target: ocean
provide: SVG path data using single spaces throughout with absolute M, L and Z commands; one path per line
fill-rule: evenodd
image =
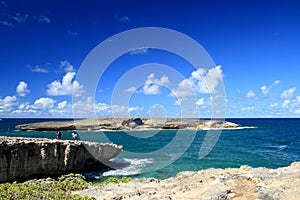
M 157 130 L 121 131 L 78 131 L 81 140 L 100 142 L 111 142 L 124 146 L 124 151 L 112 161 L 125 164 L 123 168 L 83 174 L 90 178 L 97 180 L 111 176 L 117 177 L 121 176 L 144 177 L 154 177 L 159 179 L 163 179 L 174 176 L 179 172 L 184 171 L 193 171 L 210 168 L 225 168 L 232 167 L 236 168 L 242 165 L 248 165 L 252 167 L 261 167 L 276 168 L 288 165 L 296 161 L 300 161 L 300 119 L 270 119 L 225 119 L 228 121 L 237 123 L 242 126 L 237 129 L 221 130 L 220 135 L 216 135 L 217 140 L 210 152 L 203 158 L 199 157 L 199 153 L 202 147 L 205 146 L 205 138 L 207 134 L 215 134 L 214 132 L 210 133 L 206 130 L 198 131 Z M 4 119 L 0 119 L 0 136 L 47 138 L 55 138 L 55 132 L 22 132 L 15 129 L 15 125 L 25 123 L 45 121 L 62 121 L 62 119 Z M 71 131 L 62 131 L 62 140 L 72 140 Z

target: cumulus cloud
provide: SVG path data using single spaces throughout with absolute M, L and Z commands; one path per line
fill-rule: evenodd
M 94 101 L 92 97 L 87 97 L 87 98 L 80 101 L 78 101 L 74 103 L 72 109 L 73 107 L 74 112 L 77 116 L 88 117 L 93 117 L 96 115 L 94 114 L 101 116 L 112 116 L 110 115 L 117 116 L 126 116 L 132 113 L 137 112 L 135 113 L 141 112 L 143 111 L 143 107 L 133 107 L 122 105 L 109 105 L 105 103 L 98 103 Z
M 169 84 L 169 80 L 167 76 L 165 75 L 164 75 L 160 78 L 156 78 L 154 73 L 151 73 L 147 78 L 147 79 L 144 84 L 144 86 L 138 91 L 146 95 L 153 95 L 160 94 L 160 88 L 163 86 L 167 86 Z M 129 88 L 125 91 L 133 91 L 133 87 Z
M 73 95 L 76 97 L 81 96 L 84 92 L 83 86 L 79 84 L 80 83 L 75 80 L 73 81 L 74 78 L 76 74 L 76 72 L 67 72 L 65 76 L 63 78 L 61 82 L 57 80 L 55 81 L 54 81 L 48 85 L 47 94 L 51 96 L 58 96 L 69 95 Z
M 215 93 L 216 93 L 217 86 L 222 82 L 222 76 L 223 78 L 221 66 L 220 65 L 210 69 L 199 68 L 198 70 L 192 72 L 190 77 L 181 81 L 178 85 L 178 87 L 173 89 L 172 90 L 171 96 L 175 96 L 178 98 L 183 98 L 192 96 L 198 93 L 204 94 Z
M 133 86 L 128 88 L 124 91 L 127 93 L 132 93 L 136 92 L 136 88 Z
M 266 95 L 267 95 L 272 88 L 280 83 L 280 80 L 275 80 L 270 86 L 266 86 L 266 85 L 261 86 L 261 88 L 260 88 L 263 94 Z
M 130 113 L 142 111 L 144 109 L 141 107 L 130 107 L 122 105 L 112 105 L 111 108 L 112 110 L 112 114 L 115 116 L 126 116 L 130 115 Z
M 66 108 L 67 104 L 67 101 L 63 101 L 59 103 L 58 102 L 57 109 L 61 110 Z
M 17 97 L 15 96 L 6 96 L 6 97 L 2 99 L 0 97 L 0 113 L 6 113 L 12 111 L 13 107 L 17 105 L 18 104 L 17 99 Z
M 270 104 L 270 106 L 271 108 L 278 107 L 278 103 L 272 103 L 274 104 Z
M 66 72 L 71 72 L 75 71 L 75 70 L 72 64 L 66 60 L 62 61 L 61 61 L 59 65 L 59 67 L 65 71 Z
M 37 99 L 32 106 L 32 108 L 36 109 L 40 109 L 44 110 L 45 109 L 49 109 L 53 108 L 55 103 L 56 103 L 56 101 L 50 98 L 46 98 L 42 97 L 42 98 Z
M 43 97 L 42 98 L 36 99 L 32 104 L 28 102 L 22 102 L 18 104 L 16 104 L 14 108 L 6 115 L 9 116 L 14 116 L 23 117 L 28 116 L 33 117 L 31 116 L 40 117 L 50 117 L 48 116 L 55 117 L 68 117 L 68 118 L 72 117 L 72 112 L 71 105 L 66 101 L 64 101 L 57 103 L 57 101 L 51 98 Z
M 249 91 L 248 92 L 246 96 L 248 98 L 253 98 L 257 95 L 251 90 Z
M 34 66 L 36 67 L 31 68 L 32 73 L 33 72 L 42 73 L 48 73 L 48 70 L 43 67 L 42 67 L 38 65 Z
M 296 89 L 296 87 L 291 87 L 293 88 L 290 88 L 286 90 L 284 90 L 280 96 L 280 98 L 285 99 L 292 99 L 293 97 L 293 95 Z
M 282 108 L 289 108 L 289 103 L 290 105 L 291 100 L 286 100 L 288 99 L 284 100 L 282 104 Z
M 16 92 L 18 96 L 24 97 L 31 92 L 30 91 L 28 88 L 28 84 L 26 82 L 22 81 L 20 81 L 16 89 Z
M 204 98 L 202 98 L 198 99 L 198 101 L 194 104 L 201 106 L 205 105 L 206 103 Z

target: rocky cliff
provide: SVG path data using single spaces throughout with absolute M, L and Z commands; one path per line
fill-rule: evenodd
M 141 199 L 154 200 L 160 199 L 161 200 L 188 200 L 192 199 L 203 200 L 227 200 L 231 199 L 236 200 L 296 200 L 300 200 L 300 162 L 295 162 L 289 166 L 277 169 L 257 168 L 252 168 L 248 166 L 243 166 L 239 168 L 215 169 L 202 170 L 197 172 L 181 172 L 176 177 L 163 180 L 158 180 L 153 178 L 143 179 L 135 179 L 128 183 L 111 184 L 100 186 L 92 186 L 85 190 L 73 193 L 85 196 L 95 197 L 97 199 L 116 199 L 137 200 Z
M 23 131 L 33 130 L 36 131 L 42 131 L 65 130 L 75 130 L 73 129 L 82 130 L 128 130 L 151 129 L 177 129 L 200 130 L 212 128 L 235 128 L 241 125 L 229 122 L 213 120 L 186 119 L 174 118 L 164 119 L 166 118 L 96 118 L 94 119 L 87 119 L 70 121 L 58 122 L 43 122 L 18 125 L 15 127 Z
M 25 180 L 31 178 L 50 176 L 56 176 L 67 173 L 74 172 L 97 170 L 107 167 L 105 165 L 110 164 L 109 160 L 115 157 L 122 152 L 123 147 L 112 144 L 103 144 L 92 142 L 84 142 L 78 141 L 78 142 L 63 140 L 57 140 L 14 137 L 0 137 L 0 182 L 3 182 L 19 180 Z

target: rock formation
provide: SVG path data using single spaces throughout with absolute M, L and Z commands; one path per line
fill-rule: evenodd
M 216 169 L 209 169 L 196 172 L 181 172 L 176 177 L 163 180 L 158 180 L 153 178 L 143 179 L 135 179 L 128 183 L 111 184 L 100 186 L 92 186 L 87 189 L 75 193 L 84 196 L 94 197 L 97 199 L 120 199 L 137 200 L 141 199 L 154 200 L 158 199 L 163 200 L 169 200 L 173 199 L 188 200 L 192 199 L 203 200 L 229 200 L 227 199 L 242 200 L 246 199 L 249 200 L 269 199 L 284 200 L 300 200 L 300 162 L 296 162 L 287 167 L 275 169 L 259 168 L 252 168 L 248 166 L 241 166 L 240 168 Z
M 106 165 L 110 164 L 109 160 L 115 157 L 122 152 L 123 147 L 112 144 L 103 144 L 92 142 L 83 142 L 79 141 L 77 142 L 65 140 L 56 140 L 32 138 L 10 137 L 4 137 L 0 136 L 0 182 L 3 182 L 19 180 L 25 180 L 31 178 L 35 178 L 49 176 L 56 176 L 67 173 L 74 172 L 97 170 L 106 168 Z
M 42 131 L 65 130 L 75 130 L 73 129 L 82 130 L 129 130 L 152 129 L 177 129 L 196 130 L 200 130 L 212 128 L 235 128 L 241 125 L 229 122 L 213 120 L 186 119 L 174 118 L 164 119 L 166 118 L 95 118 L 93 119 L 87 119 L 70 121 L 58 122 L 43 122 L 18 125 L 15 127 L 23 131 L 33 130 L 34 131 Z

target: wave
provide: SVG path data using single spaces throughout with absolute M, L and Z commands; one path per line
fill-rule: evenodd
M 289 146 L 285 145 L 280 145 L 278 146 L 269 146 L 268 148 L 273 150 L 280 151 L 284 150 L 285 149 Z
M 154 159 L 148 158 L 150 159 L 133 159 L 124 158 L 120 159 L 114 159 L 110 160 L 125 167 L 118 169 L 114 169 L 106 171 L 93 172 L 89 173 L 85 173 L 84 176 L 95 179 L 100 179 L 104 177 L 115 176 L 131 176 L 138 175 L 142 173 L 142 170 L 145 166 L 154 162 Z
M 137 175 L 142 173 L 142 168 L 143 168 L 148 164 L 150 164 L 154 162 L 154 159 L 129 159 L 123 158 L 125 159 L 117 159 L 113 160 L 114 162 L 122 164 L 128 164 L 127 166 L 121 169 L 110 170 L 103 173 L 102 175 L 103 177 L 110 176 L 128 176 Z

